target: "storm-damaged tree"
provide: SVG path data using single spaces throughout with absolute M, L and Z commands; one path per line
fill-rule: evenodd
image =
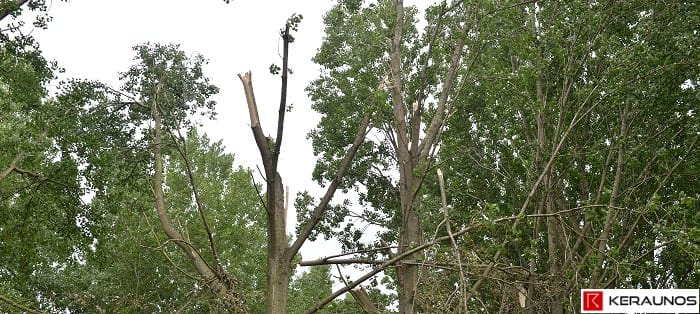
M 378 235 L 379 240 L 367 246 L 358 242 L 361 232 L 348 223 L 344 233 L 338 233 L 347 250 L 369 251 L 371 257 L 378 257 L 377 253 L 390 257 L 403 256 L 407 261 L 398 261 L 395 269 L 400 313 L 412 313 L 416 311 L 416 298 L 422 258 L 418 251 L 411 251 L 424 243 L 424 232 L 421 220 L 422 212 L 434 210 L 422 208 L 422 189 L 426 176 L 434 176 L 433 166 L 434 156 L 445 121 L 452 107 L 449 101 L 458 86 L 462 84 L 479 52 L 474 29 L 478 27 L 478 12 L 465 9 L 460 2 L 438 5 L 430 10 L 428 16 L 429 27 L 421 35 L 416 29 L 416 8 L 404 8 L 403 1 L 383 1 L 365 6 L 359 1 L 342 1 L 326 15 L 326 38 L 315 60 L 324 67 L 323 75 L 308 88 L 313 103 L 313 108 L 323 114 L 320 124 L 311 134 L 316 154 L 323 153 L 315 171 L 317 181 L 331 180 L 330 166 L 336 164 L 348 135 L 336 125 L 352 125 L 360 113 L 370 108 L 376 111 L 372 124 L 373 132 L 370 140 L 360 150 L 358 161 L 349 172 L 349 179 L 344 187 L 363 186 L 367 192 L 360 191 L 360 205 L 372 207 L 355 216 L 363 223 L 377 224 L 383 228 Z M 397 248 L 395 252 L 387 251 L 387 246 Z
M 202 201 L 185 149 L 176 140 L 181 137 L 180 133 L 183 128 L 187 128 L 191 124 L 187 116 L 200 112 L 211 115 L 215 103 L 208 98 L 219 91 L 202 73 L 203 58 L 198 55 L 190 59 L 174 45 L 139 45 L 134 48 L 137 54 L 134 65 L 121 76 L 125 83 L 120 91 L 136 103 L 130 114 L 133 120 L 153 123 L 149 135 L 152 139 L 153 173 L 153 189 L 156 211 L 162 228 L 169 240 L 179 247 L 183 253 L 187 256 L 204 283 L 216 294 L 229 311 L 239 313 L 246 313 L 247 309 L 233 278 L 226 271 L 219 255 L 213 232 L 210 228 L 205 205 Z M 173 145 L 179 150 L 185 163 L 185 174 L 188 178 L 194 203 L 207 237 L 206 248 L 195 246 L 186 235 L 186 230 L 179 229 L 169 215 L 163 187 L 164 181 L 164 149 Z
M 686 216 L 697 200 L 693 161 L 697 159 L 697 114 L 691 104 L 697 80 L 697 66 L 690 61 L 698 41 L 681 21 L 698 19 L 674 12 L 697 12 L 696 4 L 680 4 L 674 9 L 639 3 L 539 3 L 535 1 L 492 1 L 435 5 L 427 10 L 427 31 L 420 37 L 415 29 L 414 10 L 404 9 L 400 0 L 366 5 L 359 1 L 342 1 L 326 15 L 326 39 L 315 60 L 324 67 L 323 75 L 308 88 L 316 110 L 324 115 L 317 129 L 311 133 L 316 153 L 322 155 L 314 174 L 319 181 L 331 178 L 331 166 L 337 163 L 349 134 L 336 126 L 352 124 L 360 110 L 376 105 L 366 99 L 379 99 L 369 139 L 358 153 L 358 162 L 349 170 L 345 188 L 356 187 L 366 211 L 358 214 L 342 209 L 352 217 L 344 230 L 336 233 L 348 251 L 362 252 L 363 258 L 332 258 L 304 264 L 355 263 L 381 264 L 374 271 L 397 261 L 396 278 L 400 313 L 460 311 L 482 306 L 497 311 L 522 307 L 533 312 L 560 312 L 576 308 L 576 288 L 609 286 L 620 282 L 619 270 L 641 261 L 666 256 L 698 256 L 694 242 L 666 240 L 672 232 L 684 239 L 698 230 L 691 227 L 698 216 Z M 440 195 L 433 172 L 436 161 L 447 171 L 447 187 L 452 215 L 440 210 Z M 678 277 L 692 283 L 696 262 L 679 267 L 648 268 L 666 278 Z M 425 235 L 441 239 L 447 236 L 453 245 L 398 261 L 394 259 L 431 243 Z M 360 244 L 361 230 L 351 226 L 358 221 L 381 226 L 376 243 Z M 486 227 L 455 240 L 449 238 L 476 224 Z M 664 37 L 653 34 L 664 25 L 681 25 Z M 660 229 L 651 237 L 641 237 L 643 226 Z M 656 280 L 653 276 L 629 271 L 629 278 Z M 648 217 L 666 217 L 645 225 Z M 450 221 L 463 228 L 450 232 Z M 439 160 L 433 159 L 433 150 L 440 150 Z M 609 256 L 624 256 L 624 263 Z M 448 269 L 433 272 L 431 266 Z M 667 191 L 677 185 L 681 192 Z M 390 259 L 375 259 L 385 253 Z M 396 253 L 387 250 L 397 244 Z
M 219 91 L 203 74 L 202 67 L 205 61 L 201 55 L 189 57 L 175 45 L 145 44 L 134 47 L 136 63 L 120 76 L 124 86 L 116 90 L 103 84 L 77 81 L 67 85 L 68 92 L 58 100 L 81 109 L 73 114 L 79 116 L 78 131 L 67 135 L 78 146 L 76 155 L 81 156 L 85 167 L 86 184 L 96 192 L 93 208 L 104 208 L 112 218 L 111 210 L 122 211 L 116 205 L 127 206 L 134 205 L 133 212 L 121 214 L 116 217 L 128 217 L 142 209 L 144 197 L 151 200 L 161 226 L 169 242 L 178 247 L 189 260 L 191 267 L 197 274 L 197 283 L 214 293 L 227 310 L 233 312 L 248 312 L 235 284 L 235 280 L 227 272 L 220 258 L 201 195 L 196 174 L 186 140 L 191 140 L 196 134 L 182 135 L 193 127 L 190 116 L 196 113 L 212 116 L 215 103 L 208 99 Z M 179 195 L 167 199 L 164 189 L 166 164 L 176 170 L 178 163 L 187 181 L 187 195 L 193 198 L 188 202 L 175 202 Z M 172 209 L 177 204 L 187 207 L 191 205 L 198 214 L 206 239 L 203 244 L 195 242 L 186 228 L 188 223 L 173 216 L 175 212 L 187 212 L 186 208 Z M 151 177 L 151 188 L 143 188 L 141 176 Z M 90 219 L 87 223 L 103 229 L 100 219 Z M 97 250 L 115 247 L 108 245 L 97 245 Z M 108 256 L 111 252 L 98 252 L 97 255 Z M 119 187 L 123 184 L 141 188 Z M 199 163 L 197 169 L 205 169 Z M 134 225 L 133 232 L 140 229 Z
M 293 42 L 294 38 L 291 32 L 297 29 L 302 17 L 294 14 L 287 22 L 281 32 L 283 43 L 283 61 L 282 68 L 270 67 L 273 72 L 281 71 L 281 90 L 276 137 L 266 137 L 261 126 L 252 83 L 251 73 L 239 74 L 245 92 L 253 135 L 263 162 L 266 185 L 265 204 L 268 231 L 267 284 L 266 313 L 283 313 L 287 312 L 288 292 L 293 260 L 303 244 L 307 239 L 323 216 L 333 196 L 359 147 L 364 139 L 370 118 L 370 111 L 363 114 L 354 137 L 345 144 L 351 144 L 335 171 L 334 177 L 320 201 L 312 211 L 310 217 L 302 227 L 294 240 L 290 245 L 286 232 L 286 217 L 287 211 L 282 179 L 278 172 L 278 162 L 283 141 L 284 120 L 287 109 L 287 82 L 290 71 L 288 66 L 289 44 Z

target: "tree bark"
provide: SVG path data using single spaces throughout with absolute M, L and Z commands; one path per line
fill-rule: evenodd
M 288 300 L 288 291 L 291 267 L 291 257 L 287 256 L 288 248 L 288 244 L 286 234 L 286 221 L 284 203 L 283 184 L 279 173 L 275 172 L 272 180 L 268 179 L 267 199 L 268 231 L 268 248 L 267 289 L 267 294 L 266 313 L 286 313 Z
M 420 246 L 424 242 L 422 226 L 418 213 L 420 206 L 418 194 L 426 173 L 427 162 L 436 144 L 438 136 L 444 124 L 446 117 L 447 103 L 461 60 L 465 43 L 464 38 L 460 37 L 452 54 L 434 116 L 430 122 L 424 138 L 420 141 L 419 137 L 422 124 L 421 105 L 419 99 L 414 103 L 409 124 L 403 92 L 402 53 L 401 55 L 404 21 L 404 8 L 402 0 L 395 0 L 396 19 L 390 44 L 390 68 L 391 80 L 389 87 L 393 110 L 393 124 L 396 141 L 396 150 L 399 174 L 399 193 L 400 203 L 401 227 L 399 234 L 399 243 L 398 254 L 410 251 L 413 247 Z M 417 290 L 420 265 L 410 264 L 401 264 L 397 267 L 399 304 L 399 313 L 415 313 L 415 297 Z M 410 259 L 419 260 L 419 251 L 406 257 Z M 465 23 L 465 29 L 471 24 Z

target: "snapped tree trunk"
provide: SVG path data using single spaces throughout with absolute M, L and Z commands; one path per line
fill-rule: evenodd
M 288 290 L 290 278 L 291 264 L 291 258 L 287 256 L 288 248 L 288 244 L 286 234 L 286 211 L 284 207 L 284 199 L 282 179 L 278 173 L 273 173 L 273 180 L 268 179 L 267 199 L 268 231 L 268 243 L 267 294 L 266 313 L 286 313 L 288 300 Z
M 261 126 L 250 72 L 238 75 L 243 85 L 251 124 L 251 129 L 263 162 L 266 179 L 266 205 L 268 229 L 267 287 L 266 314 L 287 313 L 288 292 L 293 259 L 314 229 L 321 220 L 326 209 L 335 192 L 340 185 L 345 174 L 364 139 L 370 122 L 371 114 L 365 114 L 351 146 L 347 151 L 334 177 L 320 201 L 312 212 L 310 220 L 303 227 L 292 244 L 289 244 L 286 232 L 286 209 L 281 176 L 278 172 L 278 164 L 283 136 L 285 111 L 287 111 L 286 102 L 287 91 L 289 44 L 294 40 L 290 33 L 290 29 L 296 29 L 301 17 L 293 14 L 288 20 L 282 33 L 283 45 L 283 65 L 281 71 L 282 82 L 278 118 L 276 138 L 266 137 Z

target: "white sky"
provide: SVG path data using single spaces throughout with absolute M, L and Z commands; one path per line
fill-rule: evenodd
M 118 72 L 127 70 L 132 63 L 134 45 L 145 42 L 175 43 L 188 53 L 199 53 L 209 60 L 204 72 L 222 91 L 214 98 L 217 102 L 217 121 L 205 121 L 204 131 L 214 140 L 222 140 L 228 151 L 235 154 L 237 164 L 254 169 L 260 164 L 260 158 L 252 136 L 243 89 L 237 74 L 251 70 L 262 124 L 266 134 L 275 135 L 279 100 L 280 77 L 269 74 L 269 65 L 275 63 L 281 66 L 281 41 L 278 31 L 293 12 L 304 16 L 294 43 L 290 45 L 290 68 L 294 71 L 289 80 L 288 104 L 293 104 L 293 111 L 285 116 L 285 132 L 280 163 L 280 172 L 285 183 L 290 189 L 290 207 L 297 192 L 308 188 L 315 195 L 321 195 L 311 177 L 315 159 L 306 134 L 317 124 L 319 116 L 310 109 L 310 101 L 303 90 L 310 81 L 318 77 L 318 67 L 311 60 L 320 46 L 323 33 L 323 15 L 335 2 L 329 0 L 307 1 L 234 0 L 228 5 L 222 0 L 140 0 L 72 0 L 68 3 L 54 0 L 49 2 L 49 14 L 54 18 L 47 30 L 34 29 L 33 33 L 47 59 L 56 61 L 67 71 L 61 78 L 80 78 L 98 80 L 118 87 Z M 307 258 L 329 255 L 340 249 L 328 252 L 328 245 L 306 243 L 301 254 Z M 294 232 L 296 217 L 290 208 L 288 232 Z
M 236 164 L 253 169 L 261 162 L 252 137 L 243 89 L 237 74 L 251 70 L 263 129 L 266 134 L 275 134 L 279 96 L 280 78 L 270 74 L 268 68 L 273 63 L 281 66 L 281 40 L 278 33 L 288 17 L 295 13 L 304 15 L 299 30 L 295 35 L 296 40 L 290 47 L 290 68 L 294 71 L 289 80 L 288 104 L 293 104 L 293 111 L 285 116 L 285 134 L 280 162 L 280 172 L 285 183 L 290 189 L 290 207 L 297 192 L 308 189 L 315 197 L 321 197 L 323 190 L 310 180 L 315 158 L 306 135 L 317 124 L 319 116 L 310 109 L 310 101 L 303 90 L 310 81 L 318 77 L 320 68 L 311 61 L 320 45 L 323 35 L 323 16 L 336 1 L 330 0 L 232 0 L 229 5 L 219 0 L 71 0 L 67 3 L 59 0 L 49 0 L 49 13 L 53 18 L 47 30 L 36 29 L 32 31 L 47 59 L 56 61 L 67 71 L 61 78 L 78 78 L 96 80 L 118 87 L 118 72 L 127 70 L 132 63 L 134 45 L 145 42 L 181 44 L 181 48 L 188 53 L 200 53 L 210 61 L 204 72 L 222 91 L 214 98 L 217 102 L 218 120 L 205 123 L 204 130 L 213 141 L 222 140 L 228 152 L 235 153 Z M 327 242 L 320 240 L 314 243 L 306 242 L 300 253 L 307 259 L 336 254 L 341 250 L 335 241 Z M 288 233 L 294 233 L 296 218 L 294 211 L 290 208 Z M 359 276 L 361 272 L 346 268 L 344 275 Z M 342 287 L 336 283 L 334 290 Z M 421 1 L 410 1 L 424 5 Z

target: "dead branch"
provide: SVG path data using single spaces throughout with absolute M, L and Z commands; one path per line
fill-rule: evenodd
M 223 271 L 223 267 L 214 241 L 212 232 L 207 219 L 204 207 L 201 201 L 190 162 L 189 161 L 189 154 L 188 154 L 186 141 L 179 129 L 177 129 L 178 137 L 176 138 L 174 134 L 169 130 L 171 137 L 175 143 L 176 148 L 183 160 L 188 177 L 188 181 L 193 194 L 194 200 L 207 235 L 211 250 L 219 271 Z M 178 139 L 182 142 L 182 146 L 176 144 Z
M 461 255 L 457 244 L 452 233 L 449 214 L 448 209 L 446 196 L 444 178 L 441 169 L 437 169 L 437 173 L 439 184 L 441 199 L 443 210 L 446 229 L 452 245 L 454 253 L 457 258 L 457 262 L 460 278 L 460 283 L 459 287 L 462 296 L 466 296 L 466 281 L 464 272 L 461 261 Z M 463 309 L 467 310 L 467 303 L 468 299 L 463 298 Z
M 353 252 L 339 254 L 320 258 L 314 260 L 306 261 L 301 261 L 299 266 L 308 266 L 321 265 L 326 264 L 327 261 L 337 259 L 337 258 L 350 255 L 366 253 L 380 251 L 389 251 L 393 248 L 398 248 L 394 246 L 384 246 L 380 247 L 371 249 L 361 250 Z
M 271 161 L 272 156 L 271 149 L 268 145 L 268 143 L 263 133 L 259 118 L 257 105 L 254 94 L 254 90 L 252 84 L 252 75 L 250 71 L 238 75 L 243 85 L 247 103 L 250 118 L 251 126 L 255 140 L 262 158 L 266 171 L 271 165 L 265 165 L 265 163 Z M 269 181 L 270 174 L 266 172 L 266 176 Z
M 350 292 L 355 300 L 365 313 L 370 314 L 378 314 L 379 312 L 375 305 L 372 302 L 366 290 L 361 286 L 357 289 L 351 289 Z M 339 265 L 336 265 L 337 270 L 340 278 L 347 287 L 349 285 L 348 281 L 344 278 Z

